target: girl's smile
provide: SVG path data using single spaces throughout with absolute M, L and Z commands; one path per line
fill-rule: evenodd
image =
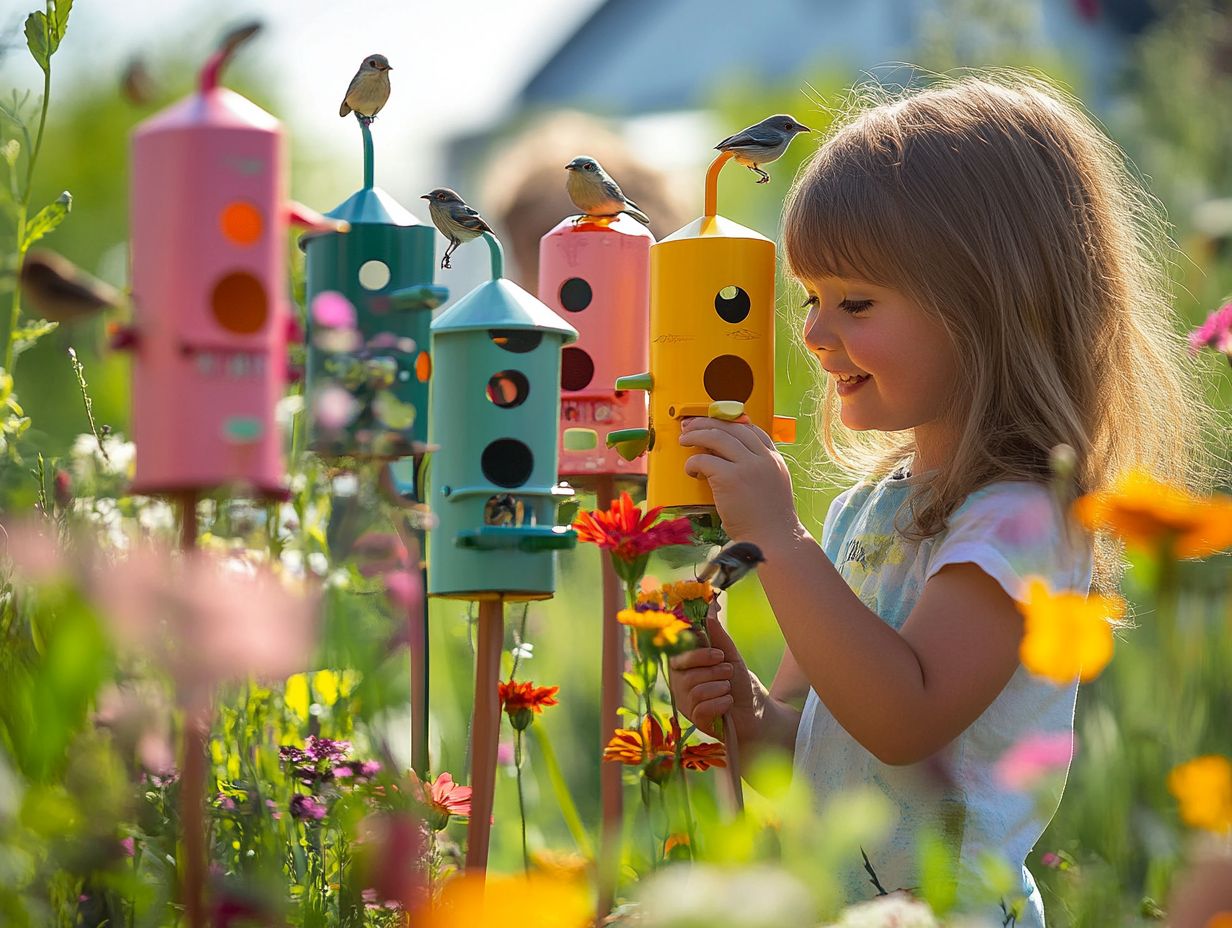
M 809 311 L 804 328 L 804 340 L 832 381 L 840 402 L 840 419 L 849 430 L 915 431 L 918 446 L 929 446 L 929 458 L 944 455 L 945 422 L 953 421 L 954 395 L 958 372 L 957 353 L 943 324 L 902 292 L 855 278 L 828 277 L 806 281 Z

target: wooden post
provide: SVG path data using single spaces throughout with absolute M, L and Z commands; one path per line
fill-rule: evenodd
M 183 752 L 180 787 L 181 840 L 183 847 L 182 886 L 184 912 L 189 928 L 205 928 L 204 891 L 206 868 L 206 842 L 204 816 L 204 805 L 206 770 L 206 752 L 211 718 L 209 694 L 195 692 L 179 694 L 184 715 Z M 195 549 L 197 534 L 196 508 L 197 492 L 190 490 L 181 495 L 181 522 L 180 547 L 186 556 Z
M 500 674 L 500 659 L 503 642 L 503 597 L 479 602 L 471 756 L 472 807 L 468 828 L 466 867 L 469 871 L 486 872 L 494 795 L 500 716 L 498 685 Z
M 622 765 L 603 761 L 602 754 L 615 729 L 621 727 L 620 710 L 624 683 L 625 655 L 623 630 L 616 615 L 625 604 L 622 599 L 620 583 L 608 552 L 600 550 L 603 597 L 601 674 L 600 761 L 601 820 L 598 871 L 599 881 L 598 920 L 605 918 L 613 903 L 619 866 L 622 829 L 623 795 Z M 608 510 L 615 498 L 613 475 L 598 475 L 596 487 L 596 510 Z

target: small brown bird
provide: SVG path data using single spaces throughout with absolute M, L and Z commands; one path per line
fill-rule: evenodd
M 353 110 L 361 121 L 370 124 L 389 99 L 391 89 L 389 73 L 392 69 L 384 55 L 374 54 L 364 59 L 349 85 L 339 109 L 339 115 L 344 118 Z
M 449 269 L 451 265 L 450 258 L 452 254 L 461 244 L 471 241 L 486 232 L 491 234 L 492 230 L 476 210 L 469 206 L 456 192 L 449 188 L 436 188 L 420 198 L 428 200 L 430 216 L 437 229 L 450 241 L 440 265 L 441 269 Z
M 125 298 L 119 290 L 87 273 L 59 254 L 46 250 L 35 250 L 27 253 L 21 269 L 20 280 L 24 301 L 31 310 L 48 320 L 62 323 L 70 323 L 91 318 L 105 310 L 124 304 Z
M 484 509 L 484 522 L 489 525 L 506 526 L 522 526 L 524 517 L 524 503 L 510 494 L 506 493 L 492 496 L 486 501 Z
M 624 212 L 640 222 L 649 225 L 650 219 L 633 201 L 627 198 L 617 182 L 611 178 L 596 159 L 586 156 L 578 156 L 565 166 L 567 171 L 566 190 L 573 203 L 585 216 L 612 217 Z
M 725 590 L 766 560 L 759 547 L 749 542 L 737 542 L 720 551 L 702 570 L 698 576 L 699 581 L 710 581 L 714 588 Z

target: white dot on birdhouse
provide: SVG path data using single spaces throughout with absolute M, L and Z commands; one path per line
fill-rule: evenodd
M 374 259 L 365 262 L 359 267 L 358 278 L 361 286 L 369 290 L 379 290 L 385 287 L 390 281 L 391 273 L 388 265 L 381 261 Z

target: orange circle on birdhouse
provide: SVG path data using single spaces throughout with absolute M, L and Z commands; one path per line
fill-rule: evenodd
M 259 240 L 263 231 L 263 220 L 261 212 L 252 204 L 242 201 L 235 201 L 225 206 L 220 215 L 220 225 L 224 236 L 234 244 L 245 246 L 253 244 Z
M 237 334 L 252 334 L 258 332 L 266 323 L 269 313 L 268 300 L 264 286 L 258 278 L 247 272 L 233 272 L 223 277 L 215 284 L 211 297 L 211 308 L 215 319 L 222 328 Z
M 431 376 L 432 370 L 432 361 L 429 352 L 420 352 L 415 361 L 415 368 L 417 380 L 422 383 L 428 382 Z

